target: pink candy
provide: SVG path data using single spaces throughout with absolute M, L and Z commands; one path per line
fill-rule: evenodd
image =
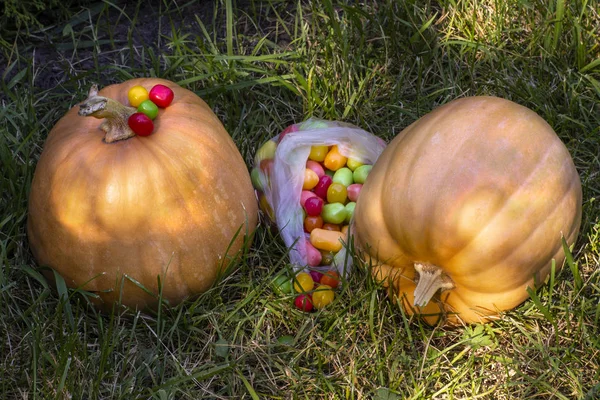
M 352 184 L 347 187 L 347 193 L 348 199 L 352 202 L 356 202 L 363 185 L 359 183 L 354 183 L 356 184 Z
M 322 260 L 322 256 L 321 252 L 317 249 L 307 240 L 306 242 L 306 246 L 307 262 L 309 266 L 319 266 Z
M 320 163 L 312 160 L 308 160 L 306 164 L 306 168 L 310 169 L 316 173 L 319 178 L 320 178 L 325 175 L 325 173 L 324 169 Z
M 300 202 L 301 206 L 304 207 L 305 207 L 306 200 L 312 197 L 316 197 L 316 194 L 311 191 L 305 190 L 304 189 L 301 193 Z

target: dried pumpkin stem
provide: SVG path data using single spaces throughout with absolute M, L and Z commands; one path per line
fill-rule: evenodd
M 115 141 L 122 140 L 135 136 L 135 134 L 128 125 L 128 118 L 138 110 L 134 108 L 126 106 L 115 100 L 98 95 L 98 87 L 95 83 L 90 89 L 87 99 L 80 104 L 80 109 L 78 113 L 81 116 L 91 116 L 98 119 L 105 119 L 99 127 L 106 133 L 104 140 L 107 144 Z
M 446 274 L 437 265 L 422 263 L 415 263 L 414 267 L 419 276 L 417 285 L 414 292 L 414 306 L 422 307 L 427 305 L 436 292 L 441 289 L 441 291 L 448 290 L 456 287 L 450 277 Z

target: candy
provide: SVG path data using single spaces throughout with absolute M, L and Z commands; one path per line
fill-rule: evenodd
M 322 255 L 322 258 L 321 265 L 331 265 L 333 262 L 334 258 L 334 254 L 330 251 L 326 251 L 320 250 Z
M 356 204 L 355 202 L 350 202 L 345 205 L 345 209 L 347 210 L 347 214 L 345 220 L 343 221 L 347 224 L 349 224 L 353 214 Z
M 332 183 L 333 182 L 331 177 L 327 175 L 326 175 L 319 177 L 319 181 L 313 190 L 314 194 L 318 196 L 323 199 L 327 199 L 327 192 L 329 187 Z
M 334 231 L 339 231 L 341 230 L 339 224 L 325 223 L 321 228 L 325 230 Z
M 322 217 L 319 215 L 315 216 L 307 216 L 304 220 L 303 224 L 304 228 L 305 231 L 309 233 L 313 230 L 317 228 L 322 228 L 324 224 Z
M 303 190 L 310 190 L 314 188 L 317 184 L 319 180 L 319 178 L 315 172 L 313 170 L 306 168 L 304 173 Z
M 328 146 L 311 146 L 311 149 L 309 155 L 309 160 L 320 162 L 324 161 L 329 150 Z
M 308 312 L 312 311 L 313 307 L 312 300 L 310 296 L 305 294 L 301 294 L 296 297 L 294 303 L 296 307 L 297 308 L 303 311 Z
M 336 171 L 341 168 L 346 164 L 347 158 L 339 153 L 338 146 L 335 144 L 327 154 L 323 162 L 326 168 L 332 171 Z
M 336 252 L 342 249 L 343 245 L 341 240 L 346 236 L 342 232 L 336 231 L 331 231 L 320 229 L 314 229 L 310 235 L 310 242 L 316 249 Z
M 339 274 L 338 272 L 334 270 L 330 270 L 330 271 L 325 272 L 323 276 L 320 281 L 320 284 L 329 286 L 334 289 L 338 287 L 339 283 L 340 283 Z
M 295 276 L 293 285 L 294 289 L 297 293 L 301 293 L 306 292 L 313 290 L 315 283 L 309 273 L 304 272 L 300 272 Z
M 349 201 L 354 202 L 356 202 L 358 198 L 360 192 L 362 188 L 363 184 L 357 183 L 356 183 L 349 185 L 347 188 L 347 194 Z
M 331 287 L 327 285 L 320 285 L 312 294 L 312 303 L 315 308 L 320 309 L 333 302 L 335 294 Z
M 283 294 L 291 294 L 293 289 L 292 282 L 289 276 L 283 274 L 276 277 L 272 284 L 275 291 L 280 293 Z
M 150 100 L 156 104 L 159 108 L 165 108 L 170 105 L 174 98 L 174 92 L 167 86 L 160 84 L 156 84 L 150 91 L 148 96 Z
M 250 173 L 252 183 L 254 188 L 255 188 L 262 191 L 264 190 L 264 176 L 260 169 L 255 167 L 251 171 L 251 175 Z
M 306 200 L 312 197 L 316 197 L 316 194 L 311 191 L 305 190 L 304 189 L 301 193 L 300 199 L 300 203 L 303 208 L 305 205 Z
M 133 114 L 128 118 L 128 124 L 131 129 L 136 135 L 141 136 L 149 136 L 153 131 L 154 125 L 151 119 L 147 115 L 137 112 Z
M 314 282 L 316 283 L 320 282 L 320 278 L 321 279 L 323 275 L 324 274 L 319 271 L 313 270 L 314 271 L 310 271 L 309 275 L 310 274 Z
M 348 164 L 346 164 L 349 169 L 353 171 L 357 168 L 363 165 L 364 164 L 352 158 L 348 158 L 347 163 Z
M 370 172 L 372 168 L 372 165 L 365 165 L 358 167 L 353 173 L 354 183 L 363 183 L 366 181 L 367 177 Z
M 312 160 L 308 160 L 306 164 L 306 168 L 308 168 L 312 170 L 316 173 L 319 178 L 326 174 L 325 173 L 324 169 L 320 163 Z
M 340 203 L 344 204 L 347 199 L 347 187 L 340 183 L 332 183 L 327 190 L 327 194 L 326 198 L 329 203 Z
M 335 183 L 339 183 L 346 187 L 350 186 L 353 182 L 353 172 L 349 168 L 343 167 L 336 171 L 332 179 L 334 184 Z
M 142 113 L 146 115 L 151 119 L 154 120 L 158 114 L 158 107 L 152 101 L 148 99 L 149 100 L 145 100 L 137 107 L 137 111 Z
M 278 141 L 281 142 L 285 136 L 286 136 L 290 133 L 296 132 L 299 130 L 297 124 L 292 124 L 294 125 L 291 125 L 286 128 L 279 134 Z
M 130 88 L 128 92 L 128 99 L 131 106 L 137 108 L 141 103 L 149 98 L 148 92 L 143 86 L 137 85 Z
M 309 241 L 306 241 L 306 245 L 307 263 L 310 266 L 314 267 L 320 265 L 320 264 L 322 260 L 322 256 L 319 250 L 314 247 Z
M 309 119 L 309 120 L 304 121 L 300 126 L 300 130 L 323 129 L 328 127 L 328 126 L 327 122 L 318 120 Z
M 320 197 L 316 196 L 309 198 L 305 201 L 304 207 L 306 211 L 308 216 L 317 216 L 321 214 L 323 208 L 324 202 Z
M 321 215 L 325 223 L 329 223 L 336 224 L 340 224 L 346 219 L 347 211 L 343 204 L 337 202 L 335 203 L 329 203 L 324 205 Z
M 262 145 L 257 152 L 255 156 L 255 164 L 263 160 L 268 159 L 273 159 L 275 156 L 277 145 L 276 141 L 270 140 Z

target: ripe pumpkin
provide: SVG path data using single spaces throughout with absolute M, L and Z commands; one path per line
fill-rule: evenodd
M 106 87 L 98 93 L 94 86 L 87 100 L 67 113 L 50 132 L 35 171 L 29 199 L 28 236 L 32 252 L 39 265 L 52 267 L 63 276 L 68 286 L 97 293 L 105 309 L 120 299 L 124 305 L 141 309 L 156 306 L 160 278 L 163 298 L 174 304 L 206 290 L 214 284 L 221 271 L 243 246 L 245 234 L 254 232 L 257 221 L 257 206 L 247 167 L 233 141 L 208 105 L 192 92 L 163 79 L 135 79 Z M 149 91 L 157 83 L 172 88 L 175 98 L 168 107 L 159 111 L 152 135 L 145 137 L 136 136 L 128 127 L 127 118 L 137 110 L 126 105 L 130 87 L 141 85 Z
M 489 321 L 500 311 L 512 309 L 528 298 L 527 288 L 545 282 L 554 258 L 559 269 L 563 262 L 562 235 L 569 245 L 575 242 L 580 227 L 582 194 L 580 179 L 567 149 L 547 123 L 531 110 L 510 101 L 494 97 L 473 97 L 454 100 L 426 115 L 405 129 L 386 147 L 364 185 L 354 213 L 354 243 L 373 267 L 373 274 L 400 298 L 407 313 L 422 315 L 428 323 L 434 324 L 444 315 L 449 324 Z

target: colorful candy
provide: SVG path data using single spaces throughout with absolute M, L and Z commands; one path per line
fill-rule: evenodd
M 324 205 L 323 208 L 322 215 L 324 222 L 328 223 L 337 224 L 341 224 L 346 218 L 348 212 L 345 207 L 342 203 L 337 202 L 335 203 L 329 203 Z
M 342 249 L 345 236 L 341 231 L 331 231 L 317 228 L 311 231 L 310 238 L 310 243 L 317 249 L 327 251 L 337 252 Z
M 333 302 L 334 298 L 334 292 L 330 286 L 321 284 L 313 293 L 312 296 L 312 301 L 314 308 L 321 309 L 332 302 Z
M 332 171 L 336 171 L 341 168 L 345 165 L 347 161 L 346 157 L 339 153 L 338 146 L 335 144 L 327 154 L 323 162 L 326 168 Z
M 148 95 L 149 99 L 156 104 L 159 108 L 165 108 L 170 105 L 174 98 L 174 92 L 170 88 L 166 86 L 161 84 L 156 84 L 150 91 Z
M 133 114 L 128 118 L 128 124 L 131 129 L 136 135 L 141 136 L 146 136 L 150 135 L 153 131 L 154 125 L 151 119 L 147 115 L 137 112 Z
M 304 240 L 305 260 L 308 271 L 302 271 L 292 278 L 279 277 L 272 286 L 281 293 L 288 293 L 288 286 L 292 287 L 296 295 L 294 302 L 296 308 L 308 312 L 314 309 L 323 309 L 335 299 L 335 289 L 340 285 L 340 276 L 336 269 L 336 256 L 343 248 L 348 239 L 349 227 L 359 195 L 372 167 L 361 160 L 344 156 L 337 145 L 312 145 L 305 164 L 302 179 L 302 190 L 299 196 L 300 207 L 288 213 L 290 221 L 301 218 L 304 234 L 299 240 Z M 319 122 L 290 125 L 275 138 L 264 143 L 256 153 L 254 167 L 251 173 L 252 183 L 257 190 L 261 208 L 273 218 L 273 212 L 263 193 L 270 190 L 271 179 L 275 171 L 274 160 L 278 145 L 285 136 L 293 132 L 325 128 L 329 126 L 325 123 Z M 285 191 L 285 187 L 276 189 Z M 324 268 L 329 270 L 321 272 Z
M 143 86 L 137 85 L 130 88 L 128 92 L 128 100 L 131 106 L 137 108 L 141 103 L 149 98 L 148 92 Z
M 314 282 L 310 274 L 304 272 L 300 272 L 302 273 L 297 274 L 294 280 L 294 285 L 293 283 L 294 290 L 298 293 L 304 293 L 313 290 L 314 286 Z
M 147 99 L 148 100 L 144 100 L 137 108 L 137 111 L 142 113 L 146 115 L 151 119 L 153 120 L 157 117 L 158 113 L 158 108 L 155 103 L 154 104 L 151 100 Z

